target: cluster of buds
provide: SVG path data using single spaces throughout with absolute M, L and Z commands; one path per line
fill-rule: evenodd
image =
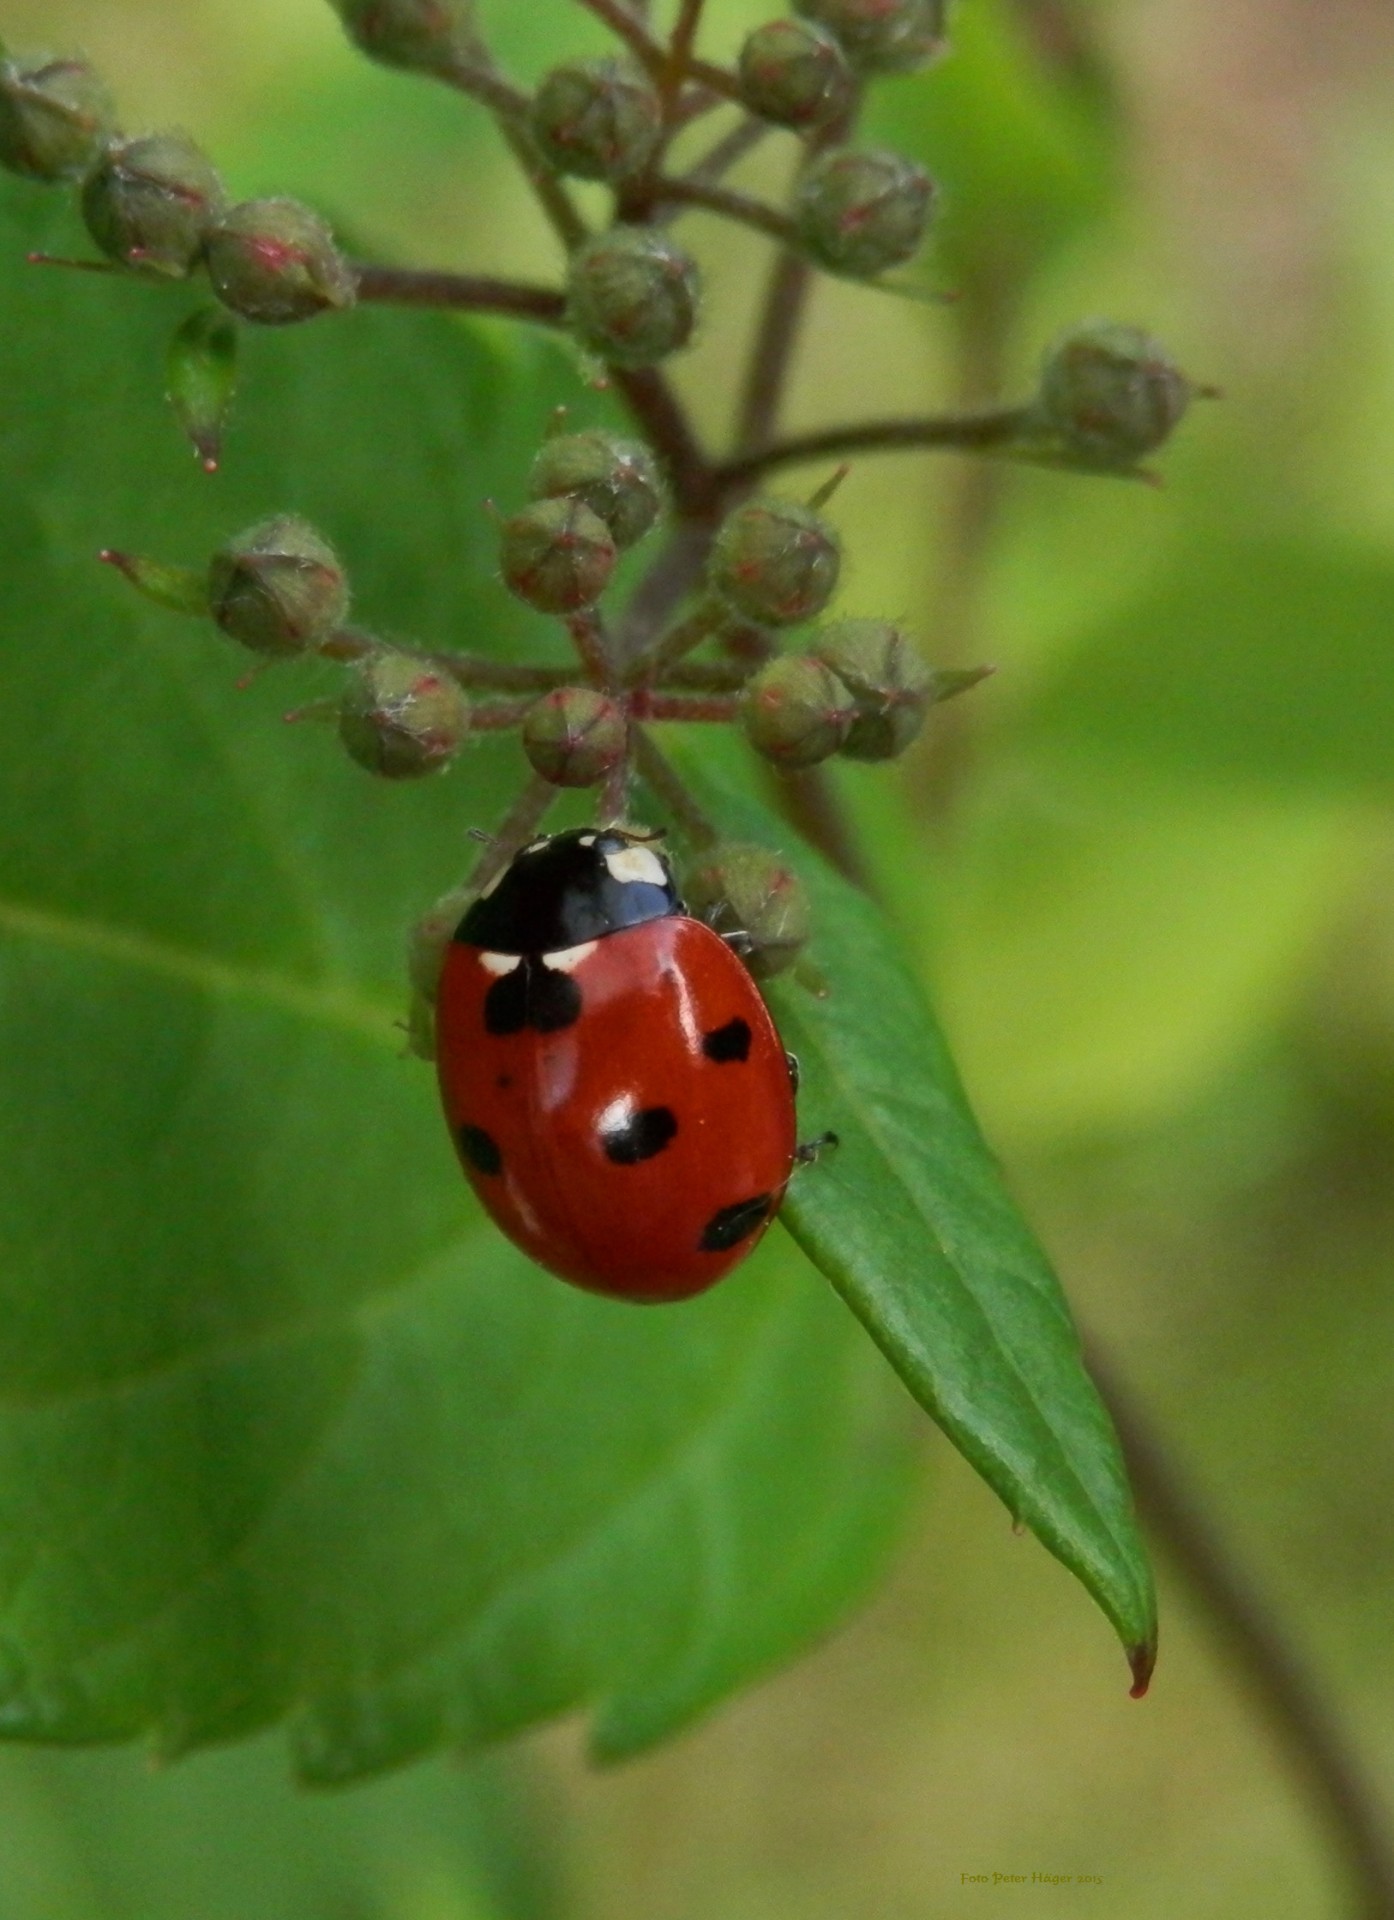
M 302 204 L 288 199 L 261 199 L 230 206 L 218 171 L 194 141 L 179 131 L 129 137 L 117 131 L 111 101 L 98 75 L 82 60 L 25 59 L 0 62 L 0 165 L 41 181 L 78 183 L 80 211 L 91 240 L 112 264 L 146 276 L 183 281 L 205 266 L 216 297 L 235 314 L 259 324 L 280 325 L 351 306 L 357 284 L 323 220 Z

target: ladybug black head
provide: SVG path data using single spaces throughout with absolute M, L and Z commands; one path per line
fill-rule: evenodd
M 457 941 L 497 953 L 549 953 L 577 946 L 616 931 L 684 911 L 668 861 L 652 845 L 619 829 L 575 829 L 537 840 L 517 854 L 496 883 L 468 909 L 454 936 Z

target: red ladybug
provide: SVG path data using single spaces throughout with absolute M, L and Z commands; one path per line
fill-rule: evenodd
M 561 832 L 528 845 L 465 915 L 446 953 L 438 997 L 438 1062 L 444 1109 L 468 1179 L 496 1224 L 540 1265 L 585 1289 L 638 1302 L 672 1301 L 700 1293 L 750 1253 L 779 1207 L 797 1155 L 792 1061 L 746 968 L 717 934 L 685 913 L 665 858 L 623 830 Z

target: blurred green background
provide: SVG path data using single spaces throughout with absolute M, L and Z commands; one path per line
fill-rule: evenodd
M 1320 1679 L 1376 1782 L 1394 1776 L 1389 1256 L 1394 1108 L 1394 160 L 1394 20 L 1379 0 L 962 1 L 953 59 L 878 93 L 871 124 L 943 179 L 948 211 L 930 279 L 961 294 L 947 309 L 836 287 L 818 291 L 790 413 L 799 426 L 1021 393 L 1053 332 L 1093 314 L 1148 324 L 1225 403 L 1197 410 L 1164 460 L 1163 490 L 909 455 L 862 461 L 838 498 L 852 562 L 845 609 L 907 616 L 938 664 L 997 663 L 997 679 L 943 716 L 898 774 L 845 772 L 884 888 L 937 996 L 978 1108 L 1083 1317 Z M 926 1430 L 930 1468 L 911 1540 L 886 1591 L 836 1642 L 664 1751 L 612 1773 L 589 1772 L 571 1727 L 463 1774 L 439 1763 L 330 1802 L 294 1798 L 273 1741 L 150 1776 L 137 1756 L 0 1756 L 0 1920 L 188 1916 L 412 1920 L 918 1920 L 1026 1906 L 1121 1916 L 1336 1916 L 1348 1907 L 1322 1827 L 1194 1601 L 1162 1556 L 1164 1654 L 1150 1699 L 1129 1702 L 1116 1656 L 1066 1574 L 1023 1539 L 956 1455 Z M 324 0 L 5 0 L 0 27 L 13 46 L 84 47 L 111 76 L 129 125 L 180 123 L 211 149 L 237 192 L 290 191 L 313 200 L 387 257 L 548 276 L 553 249 L 479 114 L 443 91 L 374 70 L 347 49 Z M 714 439 L 728 431 L 729 361 L 759 281 L 760 241 L 728 235 L 715 311 L 677 376 Z M 522 76 L 604 37 L 568 0 L 493 0 L 490 37 Z M 704 48 L 724 57 L 769 10 L 751 0 L 710 0 Z M 1098 1875 L 1098 1886 L 981 1887 L 964 1874 Z M 775 141 L 747 177 L 777 193 L 788 156 Z

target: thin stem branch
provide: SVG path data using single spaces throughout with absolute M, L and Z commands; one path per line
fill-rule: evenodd
M 684 835 L 695 849 L 702 849 L 716 844 L 720 837 L 718 829 L 703 811 L 675 769 L 644 728 L 636 726 L 634 733 L 635 754 L 640 775 L 678 825 Z
M 685 618 L 652 649 L 642 649 L 631 664 L 628 677 L 652 682 L 663 678 L 675 664 L 720 630 L 728 616 L 726 606 L 709 592 Z
M 1330 1834 L 1360 1895 L 1362 1920 L 1389 1920 L 1394 1914 L 1394 1850 L 1386 1817 L 1318 1683 L 1269 1612 L 1258 1592 L 1230 1558 L 1227 1548 L 1175 1468 L 1161 1440 L 1125 1386 L 1091 1346 L 1088 1367 L 1118 1431 L 1142 1517 L 1200 1599 L 1326 1821 Z
M 565 326 L 566 296 L 559 290 L 483 276 L 424 269 L 406 269 L 366 264 L 354 266 L 360 301 L 414 307 L 500 313 L 551 327 Z
M 481 47 L 477 60 L 460 61 L 441 71 L 441 77 L 451 86 L 485 106 L 498 118 L 520 123 L 526 119 L 531 104 L 527 93 L 506 79 L 493 64 Z
M 625 368 L 610 366 L 608 375 L 644 434 L 666 468 L 676 506 L 683 515 L 698 519 L 711 519 L 718 503 L 711 465 L 696 436 L 686 411 L 669 383 L 656 368 Z
M 655 185 L 653 199 L 659 206 L 677 204 L 703 208 L 744 224 L 772 237 L 788 248 L 792 246 L 796 238 L 796 228 L 788 215 L 743 193 L 688 174 L 659 180 Z
M 466 883 L 467 888 L 474 896 L 482 893 L 492 879 L 503 870 L 515 853 L 533 837 L 559 793 L 559 789 L 539 775 L 528 783 L 482 852 Z
M 645 19 L 622 0 L 580 0 L 581 4 L 601 21 L 626 44 L 639 62 L 655 77 L 662 72 L 666 62 L 666 50 L 660 40 L 654 35 Z
M 636 719 L 643 721 L 702 722 L 733 723 L 738 717 L 741 706 L 737 694 L 658 693 L 640 688 L 630 698 Z
M 472 732 L 497 731 L 512 729 L 521 725 L 534 704 L 533 700 L 524 698 L 510 701 L 497 701 L 473 707 L 470 714 L 470 728 Z
M 771 124 L 753 115 L 747 115 L 717 141 L 684 175 L 676 176 L 678 180 L 698 185 L 715 183 L 757 147 L 774 130 Z
M 741 490 L 777 468 L 850 454 L 904 450 L 947 450 L 995 452 L 1006 450 L 1023 431 L 1029 410 L 1020 405 L 956 414 L 894 420 L 878 420 L 818 430 L 746 451 L 717 467 L 715 478 L 723 493 Z
M 545 164 L 525 126 L 517 121 L 498 117 L 500 131 L 528 181 L 544 213 L 565 250 L 571 253 L 589 237 L 589 229 L 579 213 L 568 191 Z
M 598 687 L 609 690 L 614 682 L 613 650 L 609 642 L 602 617 L 598 610 L 593 607 L 579 612 L 567 620 L 567 628 L 590 681 Z
M 716 530 L 712 518 L 681 521 L 633 592 L 622 618 L 617 638 L 617 657 L 621 667 L 631 666 L 656 633 L 662 629 L 701 578 Z

